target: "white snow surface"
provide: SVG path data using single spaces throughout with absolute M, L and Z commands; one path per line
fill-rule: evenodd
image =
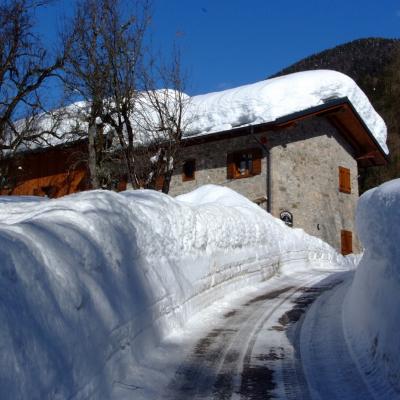
M 211 93 L 192 97 L 190 110 L 193 121 L 186 136 L 211 133 L 249 125 L 254 125 L 274 121 L 279 118 L 320 105 L 331 99 L 347 97 L 370 130 L 385 153 L 389 153 L 386 143 L 387 129 L 383 120 L 375 110 L 365 94 L 351 78 L 339 72 L 328 70 L 315 70 L 295 73 L 219 92 Z
M 356 221 L 358 234 L 365 250 L 356 272 L 354 279 L 345 299 L 343 310 L 343 322 L 348 344 L 359 367 L 368 378 L 377 398 L 394 399 L 400 398 L 400 363 L 399 359 L 400 347 L 400 245 L 400 178 L 386 183 L 363 194 L 359 200 Z
M 190 97 L 183 93 L 185 108 L 183 117 L 184 137 L 199 136 L 240 127 L 276 121 L 276 119 L 323 104 L 328 100 L 347 97 L 350 101 L 385 153 L 389 153 L 386 143 L 387 129 L 383 120 L 373 107 L 365 94 L 351 78 L 339 72 L 328 70 L 315 70 L 295 73 L 242 86 L 227 90 Z M 75 140 L 79 138 L 74 132 L 78 130 L 83 131 L 88 128 L 84 118 L 89 112 L 90 104 L 82 101 L 59 110 L 65 114 L 57 130 L 57 137 L 47 134 L 36 143 L 25 144 L 31 149 L 40 146 L 55 145 Z M 161 124 L 158 120 L 158 114 L 151 109 L 151 104 L 144 94 L 138 102 L 138 110 L 130 116 L 138 134 L 137 141 L 141 143 L 150 141 L 159 136 L 160 132 L 152 135 L 143 128 L 149 122 L 155 132 Z M 177 107 L 178 97 L 174 91 L 164 89 L 155 92 L 172 110 Z M 38 124 L 49 131 L 54 123 L 52 118 L 46 115 L 39 119 Z
M 111 398 L 115 370 L 106 365 L 118 365 L 118 359 L 130 359 L 130 365 L 120 365 L 117 370 L 144 363 L 150 350 L 173 332 L 179 332 L 192 316 L 236 290 L 266 279 L 293 260 L 302 260 L 304 265 L 346 264 L 346 260 L 325 243 L 306 234 L 302 230 L 289 228 L 243 197 L 227 188 L 210 185 L 175 199 L 157 192 L 142 190 L 117 193 L 106 191 L 89 191 L 54 200 L 36 201 L 22 198 L 0 204 L 0 398 L 25 399 L 90 398 L 91 382 L 102 382 L 102 398 Z

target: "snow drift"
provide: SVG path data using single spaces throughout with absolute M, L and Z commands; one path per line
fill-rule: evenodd
M 361 370 L 367 375 L 372 382 L 371 386 L 376 392 L 377 398 L 393 399 L 400 397 L 400 363 L 399 359 L 400 347 L 399 329 L 400 325 L 400 230 L 400 178 L 386 183 L 363 194 L 359 201 L 356 220 L 358 235 L 365 249 L 364 253 L 357 270 L 351 287 L 346 297 L 343 312 L 344 329 L 350 349 Z
M 182 327 L 189 317 L 234 289 L 266 279 L 279 269 L 280 265 L 296 260 L 318 261 L 319 265 L 331 262 L 343 262 L 342 257 L 322 241 L 307 235 L 301 230 L 291 229 L 230 189 L 208 185 L 176 199 L 154 191 L 129 191 L 118 194 L 106 191 L 86 192 L 54 200 L 36 201 L 25 199 L 0 202 L 0 398 L 61 399 L 73 397 L 86 391 L 89 380 L 101 377 L 106 363 L 130 352 L 138 364 L 145 358 L 146 351 L 175 329 Z M 107 390 L 112 384 L 105 377 L 103 398 L 110 398 Z

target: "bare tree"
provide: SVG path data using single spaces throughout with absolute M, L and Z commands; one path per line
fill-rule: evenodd
M 166 177 L 164 190 L 168 191 L 172 171 L 171 167 L 182 137 L 183 114 L 186 98 L 182 92 L 183 80 L 181 75 L 179 57 L 175 56 L 171 67 L 160 67 L 159 60 L 151 56 L 151 50 L 147 44 L 146 37 L 151 19 L 151 8 L 148 0 L 83 0 L 78 7 L 73 22 L 71 31 L 64 39 L 67 56 L 65 71 L 67 87 L 71 93 L 77 93 L 84 99 L 87 106 L 86 115 L 89 156 L 88 161 L 91 178 L 92 187 L 109 187 L 106 180 L 115 179 L 115 173 L 124 174 L 127 180 L 134 188 L 155 186 L 155 181 L 160 174 Z M 170 89 L 156 89 L 161 83 Z
M 121 5 L 111 0 L 107 0 L 104 9 L 107 14 L 107 23 L 103 30 L 106 37 L 106 59 L 109 66 L 109 70 L 107 94 L 104 99 L 105 112 L 102 119 L 115 133 L 122 160 L 128 181 L 136 188 L 141 187 L 141 180 L 138 174 L 137 163 L 134 152 L 143 144 L 135 123 L 135 116 L 141 101 L 141 74 L 149 50 L 145 45 L 145 36 L 151 20 L 150 6 L 148 0 L 131 1 L 129 8 L 133 14 L 123 15 Z
M 34 32 L 34 11 L 39 7 L 45 5 L 50 1 L 20 0 L 2 0 L 0 4 L 0 175 L 0 184 L 6 185 L 12 171 L 8 171 L 11 164 L 3 159 L 13 154 L 23 145 L 29 146 L 29 144 L 40 139 L 46 134 L 51 135 L 54 131 L 48 123 L 44 129 L 38 121 L 46 110 L 42 104 L 40 90 L 46 80 L 54 76 L 63 63 L 63 56 L 51 58 L 48 52 Z
M 78 4 L 70 29 L 65 32 L 63 39 L 66 57 L 64 68 L 64 78 L 65 86 L 72 99 L 84 99 L 84 104 L 74 116 L 77 123 L 81 122 L 86 126 L 84 134 L 88 139 L 88 164 L 92 188 L 99 188 L 102 184 L 100 171 L 104 151 L 101 118 L 104 113 L 103 100 L 107 94 L 107 80 L 109 76 L 109 67 L 106 55 L 106 44 L 105 29 L 107 24 L 104 5 L 108 4 L 109 0 L 84 0 Z
M 191 122 L 187 112 L 190 99 L 185 93 L 186 78 L 181 70 L 181 61 L 179 53 L 175 50 L 170 65 L 160 65 L 153 60 L 142 73 L 144 90 L 143 94 L 145 106 L 141 106 L 137 114 L 139 120 L 138 125 L 141 131 L 145 132 L 149 146 L 142 148 L 145 154 L 142 160 L 144 169 L 147 173 L 144 187 L 155 188 L 158 181 L 162 177 L 162 192 L 168 193 L 173 172 L 180 159 L 182 145 L 183 133 Z M 164 88 L 155 90 L 156 82 L 160 82 Z

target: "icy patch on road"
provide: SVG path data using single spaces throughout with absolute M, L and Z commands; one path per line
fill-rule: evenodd
M 382 185 L 363 194 L 359 201 L 356 220 L 359 237 L 365 248 L 365 252 L 357 270 L 353 283 L 346 297 L 343 309 L 343 321 L 349 347 L 362 370 L 379 398 L 395 399 L 400 397 L 400 363 L 399 359 L 400 347 L 399 329 L 400 325 L 400 229 L 400 179 Z
M 208 186 L 178 199 L 153 191 L 129 191 L 119 194 L 106 191 L 86 192 L 54 200 L 1 202 L 0 215 L 0 398 L 88 398 L 94 393 L 101 393 L 101 398 L 109 398 L 115 385 L 125 385 L 130 396 L 137 382 L 144 382 L 149 391 L 162 370 L 149 377 L 137 375 L 129 382 L 119 382 L 116 376 L 146 363 L 149 351 L 171 332 L 181 329 L 191 317 L 231 292 L 266 279 L 294 260 L 302 260 L 305 265 L 347 263 L 344 259 L 325 243 L 306 234 L 301 230 L 289 228 L 243 197 L 227 188 Z

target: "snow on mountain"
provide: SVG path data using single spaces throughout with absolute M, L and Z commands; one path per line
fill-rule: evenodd
M 399 244 L 400 206 L 400 178 L 386 183 L 363 194 L 359 201 L 356 220 L 359 238 L 365 247 L 365 251 L 345 300 L 343 311 L 344 328 L 349 346 L 361 370 L 368 376 L 376 393 L 376 398 L 394 399 L 398 398 L 400 390 L 400 364 L 399 360 L 400 344 L 399 328 L 400 320 L 400 248 Z
M 325 243 L 297 229 L 291 229 L 230 189 L 209 185 L 176 199 L 154 191 L 128 191 L 121 193 L 102 191 L 85 192 L 54 200 L 36 201 L 24 198 L 0 203 L 0 398 L 62 399 L 67 398 L 85 398 L 91 379 L 103 382 L 105 399 L 114 379 L 105 373 L 105 366 L 129 353 L 136 364 L 144 362 L 147 352 L 169 334 L 183 327 L 190 318 L 228 293 L 267 278 L 292 261 L 303 260 L 310 265 L 317 261 L 319 267 L 333 263 L 345 263 L 344 259 Z
M 192 97 L 189 112 L 193 120 L 187 133 L 188 136 L 221 131 L 242 126 L 251 125 L 274 121 L 279 118 L 290 114 L 323 104 L 326 100 L 347 97 L 359 114 L 384 151 L 388 153 L 386 142 L 387 134 L 387 129 L 383 120 L 375 110 L 364 93 L 350 77 L 339 72 L 327 70 L 315 70 L 295 73 L 219 92 L 211 93 Z

